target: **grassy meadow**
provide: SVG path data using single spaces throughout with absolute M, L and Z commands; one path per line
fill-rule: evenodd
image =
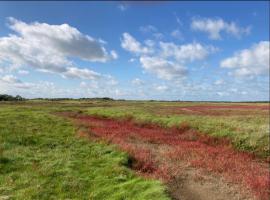
M 0 199 L 115 199 L 162 200 L 169 199 L 165 185 L 159 181 L 140 176 L 129 168 L 129 155 L 119 150 L 116 146 L 99 141 L 78 137 L 78 127 L 68 119 L 55 114 L 63 111 L 78 112 L 89 115 L 120 119 L 127 118 L 132 119 L 141 124 L 153 123 L 163 127 L 181 126 L 183 123 L 195 130 L 214 137 L 225 137 L 229 139 L 236 150 L 251 152 L 260 157 L 269 157 L 269 109 L 217 109 L 191 110 L 192 106 L 225 105 L 240 105 L 240 103 L 235 104 L 223 103 L 160 102 L 132 101 L 77 101 L 59 101 L 55 102 L 45 101 L 33 101 L 0 103 Z M 267 106 L 267 103 L 242 103 L 241 105 Z
M 85 139 L 76 137 L 76 127 L 72 126 L 70 122 L 54 115 L 54 112 L 61 110 L 69 109 L 69 106 L 59 104 L 50 106 L 45 104 L 44 105 L 28 103 L 24 104 L 0 105 L 0 199 L 110 199 L 144 199 L 163 200 L 168 199 L 165 193 L 165 188 L 160 182 L 139 177 L 127 167 L 128 163 L 128 154 L 117 151 L 115 147 L 104 144 L 105 143 L 90 142 Z

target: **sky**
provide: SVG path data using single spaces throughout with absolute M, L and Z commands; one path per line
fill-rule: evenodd
M 151 99 L 160 100 L 219 101 L 269 101 L 269 2 L 265 1 L 213 2 L 180 2 L 175 1 L 141 2 L 115 1 L 109 2 L 32 2 L 0 2 L 0 94 L 20 95 L 27 98 L 55 98 L 108 97 L 119 99 L 147 100 Z

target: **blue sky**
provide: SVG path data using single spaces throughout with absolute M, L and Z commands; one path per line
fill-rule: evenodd
M 269 2 L 147 2 L 122 2 L 0 2 L 0 93 L 17 94 L 27 97 L 100 97 L 107 96 L 120 99 L 205 100 L 253 101 L 269 99 Z

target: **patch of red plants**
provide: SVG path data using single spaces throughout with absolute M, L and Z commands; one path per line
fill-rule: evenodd
M 157 125 L 151 124 L 146 124 L 140 125 L 135 123 L 131 120 L 117 120 L 100 118 L 95 116 L 77 116 L 78 120 L 86 125 L 90 128 L 90 132 L 94 133 L 96 137 L 99 137 L 111 143 L 117 144 L 120 148 L 128 153 L 132 159 L 132 167 L 138 171 L 147 175 L 156 177 L 164 180 L 168 180 L 174 176 L 172 172 L 177 173 L 177 162 L 186 162 L 191 166 L 217 174 L 234 183 L 239 183 L 248 188 L 256 194 L 259 199 L 269 199 L 269 183 L 270 185 L 268 162 L 256 159 L 254 155 L 237 151 L 232 148 L 229 141 L 225 139 L 218 139 L 201 134 L 193 130 L 189 127 L 188 123 L 184 123 L 178 127 L 168 128 L 163 128 Z M 163 145 L 169 146 L 169 150 L 162 155 L 156 156 L 154 147 Z M 174 163 L 173 169 L 166 163 Z M 149 146 L 146 144 L 152 144 Z

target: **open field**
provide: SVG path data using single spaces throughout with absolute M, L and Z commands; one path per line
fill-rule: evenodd
M 157 181 L 147 180 L 139 177 L 126 167 L 128 164 L 128 158 L 127 154 L 117 151 L 114 147 L 106 145 L 102 143 L 92 142 L 76 137 L 75 133 L 75 129 L 68 121 L 50 114 L 50 107 L 27 104 L 27 106 L 14 105 L 6 106 L 0 105 L 0 139 L 1 143 L 0 174 L 0 199 L 139 199 L 168 199 L 164 193 L 164 187 Z
M 269 199 L 269 103 L 217 103 L 118 101 L 28 101 L 15 103 L 0 103 L 0 137 L 1 143 L 0 150 L 0 199 L 203 199 Z

